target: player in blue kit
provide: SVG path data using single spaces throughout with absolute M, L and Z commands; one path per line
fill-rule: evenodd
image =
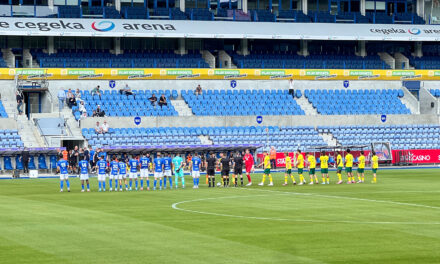
M 193 156 L 190 165 L 191 174 L 193 178 L 193 188 L 197 188 L 199 187 L 200 169 L 201 164 L 201 160 L 197 153 Z
M 160 185 L 160 190 L 162 190 L 162 186 L 163 168 L 163 160 L 161 157 L 160 151 L 159 153 L 158 151 L 157 156 L 154 160 L 153 166 L 154 172 L 154 190 L 156 190 L 157 183 L 157 179 L 159 179 Z
M 143 179 L 146 178 L 147 190 L 149 190 L 149 167 L 151 163 L 151 160 L 148 153 L 147 154 L 143 153 L 143 154 L 139 161 L 140 163 L 140 189 L 142 192 L 144 183 Z
M 106 187 L 106 183 L 105 185 L 106 177 L 106 171 L 107 165 L 106 161 L 103 160 L 104 156 L 100 156 L 96 166 L 98 171 L 98 176 L 99 192 L 104 191 L 105 193 Z
M 109 177 L 109 187 L 110 193 L 112 190 L 112 181 L 114 180 L 115 187 L 115 191 L 119 190 L 118 189 L 119 167 L 119 163 L 117 160 L 116 156 L 113 156 L 112 160 L 110 163 L 110 169 L 111 169 Z
M 132 189 L 133 181 L 135 181 L 135 186 L 136 192 L 138 189 L 138 182 L 137 180 L 138 176 L 137 172 L 139 164 L 138 157 L 133 155 L 132 159 L 129 162 L 130 169 L 129 178 L 129 190 L 131 191 Z
M 123 159 L 121 159 L 121 161 L 119 163 L 119 181 L 120 191 L 122 191 L 123 185 L 122 181 L 124 180 L 125 186 L 125 190 L 128 191 L 128 188 L 126 179 L 127 169 L 127 165 Z
M 89 177 L 88 173 L 89 167 L 89 163 L 87 159 L 87 156 L 84 156 L 84 159 L 79 162 L 80 174 L 81 186 L 82 188 L 81 192 L 84 192 L 84 181 L 86 181 L 87 187 L 87 192 L 90 192 L 89 181 Z
M 66 182 L 67 190 L 69 193 L 70 191 L 70 183 L 68 177 L 68 167 L 69 165 L 67 161 L 63 159 L 63 157 L 61 153 L 59 161 L 57 163 L 57 167 L 59 168 L 60 176 L 60 192 L 63 192 L 64 181 Z
M 167 178 L 169 179 L 170 189 L 172 189 L 172 159 L 169 153 L 165 154 L 163 159 L 164 167 L 164 189 L 166 189 Z

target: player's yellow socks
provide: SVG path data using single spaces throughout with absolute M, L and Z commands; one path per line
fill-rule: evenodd
M 287 175 L 285 175 L 285 184 L 287 184 L 287 179 L 288 179 Z
M 359 175 L 358 177 L 358 181 L 361 181 L 361 177 Z
M 363 183 L 365 179 L 365 178 L 363 175 L 361 179 L 362 181 Z
M 266 178 L 266 174 L 263 174 L 262 183 L 264 183 Z
M 319 183 L 319 181 L 316 175 L 315 176 L 315 182 L 318 183 Z
M 325 182 L 325 178 L 323 176 L 322 181 L 324 184 Z
M 273 180 L 271 174 L 268 175 L 270 182 L 271 183 L 273 183 Z
M 328 185 L 330 181 L 328 177 L 327 178 L 327 183 Z
M 340 182 L 341 180 L 342 182 L 342 176 L 339 172 L 337 175 Z
M 300 182 L 304 182 L 304 178 L 302 174 L 299 175 L 300 179 Z
M 378 182 L 377 181 L 376 177 L 374 177 L 373 180 L 374 183 Z
M 291 180 L 292 178 L 293 183 L 296 183 L 295 179 L 293 175 L 291 175 Z

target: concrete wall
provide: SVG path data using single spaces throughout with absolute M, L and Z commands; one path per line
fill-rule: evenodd
M 264 116 L 261 126 L 328 126 L 351 125 L 391 125 L 414 124 L 439 124 L 439 119 L 437 115 L 389 115 L 386 122 L 381 122 L 381 115 L 363 115 L 361 116 L 312 116 Z M 143 127 L 205 127 L 228 126 L 258 126 L 255 116 L 231 116 L 226 117 L 208 116 L 204 117 L 196 116 L 188 117 L 142 117 L 141 125 L 135 126 L 133 117 L 121 117 L 91 118 L 81 121 L 81 128 L 93 128 L 98 120 L 101 124 L 105 120 L 109 123 L 110 127 L 116 128 Z
M 437 114 L 438 110 L 438 100 L 433 96 L 431 94 L 426 88 L 422 87 L 421 87 L 419 92 L 420 112 L 422 114 Z
M 4 130 L 9 129 L 9 130 L 14 129 L 18 129 L 17 122 L 12 118 L 0 118 L 0 130 Z

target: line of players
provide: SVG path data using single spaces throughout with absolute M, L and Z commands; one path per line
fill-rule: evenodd
M 319 184 L 318 178 L 316 174 L 316 167 L 317 161 L 313 153 L 308 152 L 306 155 L 307 162 L 309 169 L 310 185 Z M 356 183 L 353 173 L 354 158 L 350 149 L 347 148 L 345 158 L 345 171 L 348 177 L 347 184 Z M 320 154 L 320 166 L 322 177 L 322 184 L 330 184 L 330 180 L 328 172 L 329 164 L 329 157 L 323 150 Z M 258 166 L 264 168 L 262 182 L 258 185 L 263 186 L 267 176 L 269 179 L 269 186 L 273 186 L 273 180 L 270 173 L 271 167 L 270 155 L 265 150 L 264 155 L 264 161 Z M 298 185 L 306 184 L 306 181 L 303 175 L 305 166 L 305 160 L 301 150 L 297 150 L 296 155 L 296 166 L 299 177 L 299 181 Z M 290 177 L 295 186 L 297 183 L 292 172 L 293 163 L 291 157 L 285 152 L 285 162 L 286 166 L 284 182 L 284 186 L 288 185 L 288 178 Z M 358 159 L 358 164 L 357 175 L 358 179 L 357 183 L 364 183 L 365 179 L 365 154 L 362 150 Z M 337 157 L 334 165 L 337 169 L 338 180 L 337 184 L 343 184 L 342 173 L 344 166 L 344 159 L 343 159 L 340 151 L 336 152 Z M 377 179 L 376 175 L 378 167 L 378 157 L 373 150 L 371 159 L 373 176 L 372 183 L 377 183 Z
M 109 176 L 109 191 L 133 190 L 133 181 L 135 190 L 144 190 L 144 177 L 147 190 L 150 190 L 150 171 L 154 173 L 153 191 L 157 189 L 157 185 L 159 181 L 159 190 L 166 189 L 169 181 L 169 189 L 173 188 L 172 174 L 175 176 L 174 187 L 178 188 L 179 178 L 183 189 L 185 186 L 185 182 L 183 169 L 185 165 L 183 158 L 178 154 L 173 158 L 168 153 L 162 157 L 160 152 L 155 159 L 151 158 L 149 153 L 145 153 L 140 157 L 135 155 L 126 163 L 114 157 L 108 166 L 102 155 L 96 165 L 98 173 L 98 179 L 99 191 L 106 191 L 106 184 L 107 172 Z M 214 153 L 210 153 L 205 165 L 207 173 L 207 181 L 208 187 L 215 187 L 215 170 L 220 168 L 222 184 L 218 182 L 217 186 L 229 187 L 230 183 L 229 174 L 232 166 L 233 170 L 232 184 L 237 187 L 240 177 L 240 186 L 244 186 L 243 177 L 243 165 L 244 165 L 248 182 L 246 186 L 252 186 L 251 174 L 254 170 L 254 158 L 247 149 L 244 157 L 238 152 L 231 158 L 220 152 L 220 159 L 216 158 Z M 200 174 L 202 163 L 201 157 L 195 154 L 188 165 L 193 179 L 193 188 L 199 188 Z M 85 159 L 79 162 L 81 186 L 84 193 L 86 184 L 88 193 L 90 191 L 89 176 L 89 162 Z M 263 186 L 267 176 L 269 180 L 268 186 L 273 186 L 273 180 L 271 174 L 271 163 L 269 154 L 264 151 L 264 160 L 258 167 L 264 167 L 262 182 L 257 185 Z M 63 192 L 63 183 L 66 182 L 67 190 L 70 191 L 70 184 L 68 180 L 68 162 L 61 157 L 57 165 L 60 171 L 60 191 Z M 329 157 L 325 152 L 321 152 L 320 159 L 320 166 L 322 177 L 322 184 L 331 184 L 328 172 L 329 164 Z M 356 183 L 353 171 L 354 157 L 347 148 L 345 159 L 345 169 L 348 179 L 347 184 Z M 313 154 L 309 152 L 306 156 L 309 172 L 310 180 L 309 184 L 319 184 L 318 178 L 315 171 L 317 162 Z M 298 170 L 299 180 L 298 185 L 307 184 L 303 175 L 306 162 L 301 151 L 297 149 L 296 156 L 296 166 Z M 297 183 L 292 172 L 293 163 L 291 158 L 286 152 L 285 157 L 286 168 L 283 186 L 288 185 L 289 176 L 295 186 Z M 364 183 L 365 156 L 362 150 L 358 158 L 357 183 Z M 342 171 L 344 167 L 344 160 L 340 152 L 336 152 L 337 157 L 334 165 L 337 169 L 338 184 L 343 184 Z M 373 150 L 372 157 L 373 184 L 377 182 L 376 174 L 378 167 L 378 157 Z M 140 176 L 138 173 L 140 168 Z
M 162 157 L 161 153 L 157 153 L 157 158 L 151 158 L 149 153 L 144 153 L 141 157 L 134 155 L 127 163 L 117 160 L 116 156 L 113 157 L 109 164 L 104 160 L 104 156 L 100 156 L 95 167 L 98 174 L 98 180 L 99 192 L 106 191 L 106 179 L 108 173 L 108 179 L 109 191 L 123 191 L 124 188 L 126 191 L 139 190 L 144 190 L 144 179 L 145 177 L 146 190 L 150 190 L 150 171 L 154 176 L 153 189 L 154 191 L 159 184 L 159 190 L 166 189 L 168 180 L 170 190 L 173 186 L 172 175 L 175 175 L 174 187 L 178 188 L 179 179 L 183 188 L 185 188 L 185 182 L 183 169 L 185 165 L 183 158 L 178 154 L 172 159 L 170 154 L 166 154 Z M 246 153 L 243 157 L 238 151 L 231 160 L 225 153 L 220 153 L 220 158 L 218 161 L 214 153 L 210 153 L 209 157 L 206 161 L 205 167 L 207 172 L 207 182 L 209 187 L 215 187 L 215 170 L 220 167 L 224 188 L 229 186 L 229 174 L 231 166 L 234 168 L 233 181 L 234 186 L 238 186 L 238 176 L 240 176 L 241 186 L 243 186 L 243 179 L 242 172 L 243 164 L 245 165 L 248 182 L 247 186 L 252 185 L 250 173 L 254 171 L 254 158 L 247 149 Z M 90 192 L 89 173 L 90 166 L 85 156 L 79 163 L 81 187 L 81 192 Z M 193 179 L 193 188 L 199 188 L 200 176 L 202 161 L 199 155 L 195 154 L 188 165 Z M 60 192 L 63 192 L 65 181 L 67 187 L 67 191 L 70 192 L 70 185 L 68 173 L 69 163 L 61 156 L 57 164 L 60 174 Z

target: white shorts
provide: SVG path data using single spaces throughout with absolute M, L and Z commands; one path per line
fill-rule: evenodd
M 140 172 L 140 176 L 141 178 L 145 178 L 149 177 L 149 173 L 148 169 L 141 169 Z
M 69 177 L 68 174 L 60 174 L 60 180 L 68 180 Z
M 154 178 L 162 178 L 163 176 L 163 172 L 154 172 Z
M 165 170 L 164 172 L 164 176 L 169 177 L 173 176 L 172 175 L 172 174 L 171 170 Z
M 118 174 L 114 175 L 115 174 L 110 174 L 109 177 L 109 179 L 118 179 Z
M 199 178 L 200 176 L 200 171 L 192 171 L 192 177 L 195 178 Z
M 137 179 L 138 177 L 138 176 L 137 172 L 130 172 L 129 175 L 129 179 Z
M 87 174 L 80 174 L 80 180 L 89 180 L 89 175 Z
M 119 178 L 119 180 L 126 179 L 126 174 L 119 174 L 118 180 Z
M 106 174 L 98 174 L 98 181 L 105 181 L 106 179 Z

